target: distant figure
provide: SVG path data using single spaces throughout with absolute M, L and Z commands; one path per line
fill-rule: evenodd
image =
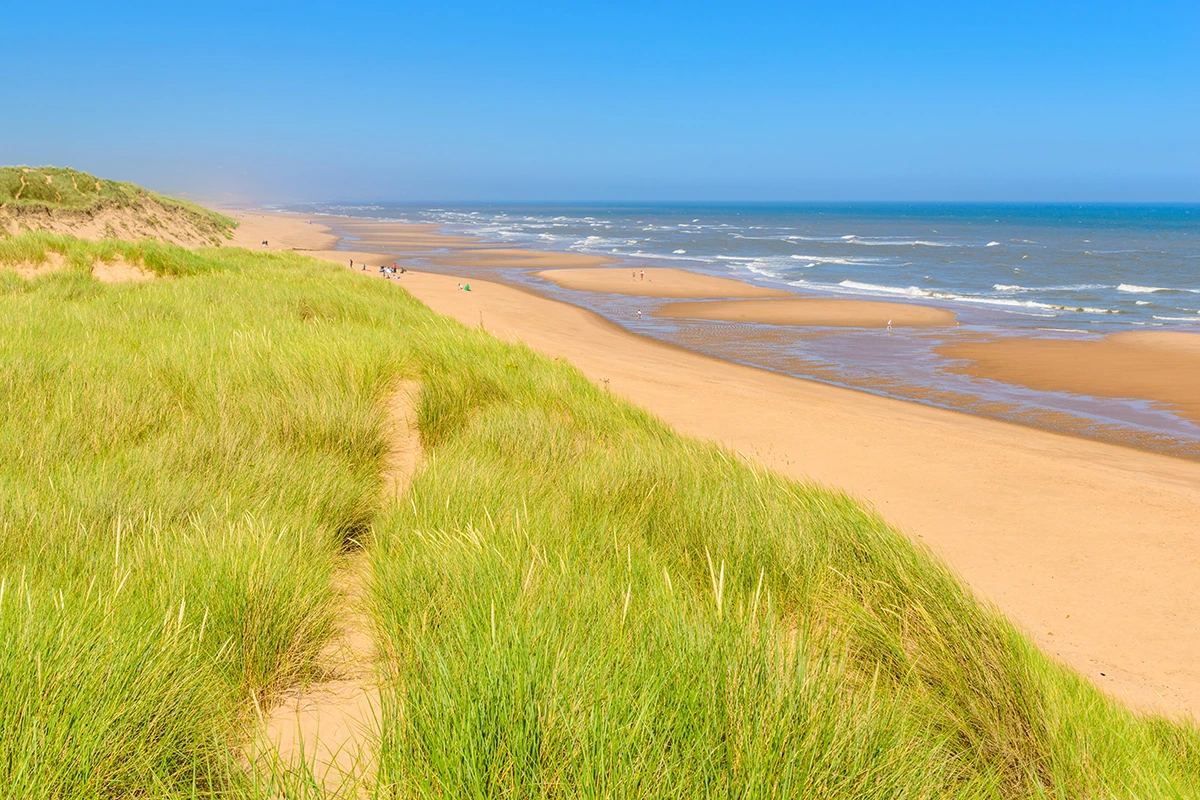
M 471 288 L 469 284 L 465 284 L 463 287 L 463 291 L 470 292 Z
M 892 320 L 889 319 L 887 323 L 887 330 L 891 330 L 892 328 Z
M 460 283 L 456 285 L 459 291 L 463 290 L 463 284 Z
M 632 272 L 632 280 L 637 280 L 637 271 L 635 270 L 633 271 Z
M 636 313 L 639 320 L 643 319 L 642 318 L 642 313 L 641 309 L 638 309 Z
M 642 270 L 640 272 L 640 279 L 643 280 L 645 279 L 645 272 L 646 271 Z
M 350 259 L 349 264 L 349 265 L 352 270 L 353 266 L 353 259 Z

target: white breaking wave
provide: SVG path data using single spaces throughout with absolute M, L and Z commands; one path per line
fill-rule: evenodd
M 1106 314 L 1120 314 L 1120 310 L 1044 303 L 1036 301 L 964 295 L 923 289 L 914 285 L 906 288 L 877 285 L 846 280 L 837 285 L 859 291 L 899 296 L 918 297 L 968 303 L 1032 309 L 1042 309 L 1052 311 L 1071 311 L 1079 313 Z
M 678 249 L 673 251 L 674 254 L 685 254 L 687 251 L 684 249 Z
M 1154 315 L 1153 319 L 1165 321 L 1176 321 L 1196 323 L 1200 323 L 1200 318 L 1194 317 L 1171 317 Z
M 829 256 L 822 256 L 802 254 L 793 254 L 788 257 L 794 260 L 815 263 L 851 265 L 864 265 L 877 263 L 875 259 L 863 259 L 859 260 L 841 257 Z
M 990 241 L 984 246 L 988 247 L 992 247 L 997 246 L 1001 243 L 994 241 Z
M 1099 284 L 1081 284 L 1058 286 L 1034 287 L 1028 287 L 1020 285 L 994 284 L 993 289 L 999 292 L 1011 293 L 1026 292 L 1068 292 L 1113 289 L 1113 285 Z
M 933 293 L 915 286 L 904 288 L 879 285 L 848 280 L 843 280 L 837 285 L 847 288 L 870 292 L 879 293 L 909 296 L 933 296 Z
M 953 247 L 957 245 L 946 242 L 936 242 L 927 240 L 893 239 L 864 239 L 856 237 L 852 237 L 849 242 L 856 245 L 873 246 L 916 246 L 939 247 Z
M 1190 291 L 1186 290 L 1163 287 L 1154 287 L 1123 283 L 1117 286 L 1118 291 L 1129 293 L 1146 293 L 1169 292 Z
M 686 262 L 711 264 L 715 263 L 713 259 L 697 255 L 686 255 L 682 256 L 671 254 L 653 253 L 637 250 L 627 254 L 639 258 L 662 260 L 667 260 L 682 261 Z

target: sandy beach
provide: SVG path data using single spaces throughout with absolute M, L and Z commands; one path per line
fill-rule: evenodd
M 829 386 L 718 360 L 628 333 L 591 312 L 501 284 L 473 279 L 470 294 L 457 290 L 459 279 L 443 274 L 409 273 L 394 283 L 440 312 L 509 340 L 519 340 L 550 356 L 567 358 L 596 383 L 643 406 L 686 433 L 725 445 L 773 469 L 845 491 L 875 507 L 884 517 L 941 556 L 978 594 L 991 600 L 1029 632 L 1046 652 L 1070 664 L 1102 688 L 1140 708 L 1200 715 L 1200 591 L 1193 580 L 1200 558 L 1194 520 L 1200 519 L 1200 463 Z M 375 267 L 401 257 L 410 239 L 429 247 L 431 233 L 418 226 L 391 226 L 391 239 L 401 244 L 389 252 L 332 250 L 338 238 L 302 217 L 246 214 L 237 241 L 273 249 L 302 249 L 348 267 L 350 257 Z M 440 250 L 439 263 L 469 262 L 483 259 L 476 244 L 455 242 Z M 575 268 L 574 257 L 539 252 L 537 259 Z M 534 258 L 505 250 L 496 263 Z
M 793 298 L 762 300 L 732 300 L 698 303 L 675 303 L 667 305 L 657 311 L 656 316 L 672 318 L 684 318 L 794 326 L 859 327 L 874 328 L 899 327 L 943 327 L 955 324 L 956 313 L 945 309 L 902 303 L 814 298 Z

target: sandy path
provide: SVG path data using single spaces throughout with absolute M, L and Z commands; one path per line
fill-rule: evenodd
M 568 358 L 589 377 L 655 413 L 685 433 L 720 442 L 785 473 L 846 491 L 875 506 L 886 518 L 938 553 L 978 592 L 994 601 L 1044 647 L 1114 694 L 1142 708 L 1200 714 L 1200 590 L 1195 579 L 1200 562 L 1200 464 L 797 379 L 717 360 L 631 334 L 590 312 L 506 286 L 472 280 L 472 293 L 458 291 L 455 277 L 411 273 L 396 282 L 437 311 L 511 341 L 521 340 L 549 356 Z M 335 252 L 329 258 L 344 265 L 349 254 Z
M 264 719 L 257 750 L 264 769 L 277 775 L 311 775 L 333 796 L 367 796 L 375 771 L 375 745 L 378 739 L 380 706 L 370 593 L 370 565 L 361 548 L 345 556 L 333 583 L 339 598 L 339 632 L 323 649 L 319 666 L 327 678 L 321 682 L 288 692 L 274 705 Z M 407 489 L 421 456 L 416 410 L 419 386 L 414 382 L 402 382 L 387 403 L 391 449 L 386 457 L 382 476 L 384 502 L 393 501 Z

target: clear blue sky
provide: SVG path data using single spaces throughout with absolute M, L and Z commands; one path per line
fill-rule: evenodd
M 379 3 L 6 2 L 4 27 L 11 32 L 8 75 L 0 84 L 0 162 L 68 165 L 166 190 L 271 201 L 352 199 L 429 200 L 869 199 L 1200 200 L 1200 2 L 1015 2 L 1003 3 L 805 2 Z

